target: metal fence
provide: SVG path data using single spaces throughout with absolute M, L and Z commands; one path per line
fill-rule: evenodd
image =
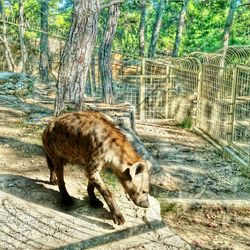
M 186 58 L 167 58 L 152 60 L 119 53 L 113 52 L 111 63 L 113 78 L 113 86 L 117 102 L 127 102 L 135 106 L 138 119 L 171 119 L 180 124 L 191 124 L 222 144 L 236 150 L 250 165 L 250 46 L 229 47 L 224 69 L 220 67 L 221 52 L 212 54 L 206 53 L 194 53 Z M 41 31 L 26 26 L 25 40 L 28 51 L 28 58 L 26 68 L 28 74 L 39 75 L 39 40 Z M 50 75 L 51 81 L 56 81 L 60 57 L 65 41 L 64 35 L 49 34 L 51 68 Z M 4 24 L 8 26 L 8 43 L 16 62 L 20 61 L 20 50 L 18 34 L 18 25 L 8 21 Z M 97 98 L 101 98 L 102 92 L 99 79 L 97 53 L 91 70 L 95 72 L 94 77 L 87 79 L 86 90 L 89 95 L 93 95 Z M 0 71 L 8 71 L 8 66 L 4 56 L 6 56 L 4 46 L 0 46 Z
M 191 125 L 209 136 L 221 144 L 237 151 L 246 162 L 250 163 L 250 67 L 248 65 L 250 47 L 246 46 L 244 55 L 244 48 L 240 47 L 241 54 L 235 60 L 240 63 L 241 57 L 246 65 L 233 64 L 234 60 L 231 58 L 227 58 L 227 66 L 223 68 L 219 66 L 220 56 L 211 54 L 210 59 L 207 53 L 205 61 L 198 57 L 191 57 L 175 59 L 171 58 L 167 58 L 163 60 L 134 59 L 129 60 L 127 55 L 124 63 L 122 54 L 120 54 L 119 64 L 122 70 L 114 77 L 119 87 L 116 92 L 118 102 L 131 102 L 136 108 L 139 119 L 171 119 L 177 123 Z M 238 47 L 230 48 L 230 55 L 233 55 L 233 49 L 237 51 Z

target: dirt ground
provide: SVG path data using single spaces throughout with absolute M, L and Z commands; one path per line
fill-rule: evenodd
M 166 223 L 179 235 L 195 249 L 250 249 L 250 184 L 248 172 L 225 154 L 212 147 L 199 136 L 188 130 L 166 124 L 137 123 L 137 131 L 151 154 L 159 163 L 163 170 L 158 175 L 158 184 L 152 188 L 152 193 L 161 203 L 162 215 Z M 60 212 L 58 199 L 52 197 L 58 197 L 57 187 L 52 187 L 47 183 L 48 173 L 41 141 L 41 132 L 52 115 L 53 105 L 53 94 L 43 86 L 39 86 L 34 95 L 36 97 L 23 100 L 10 96 L 0 95 L 0 168 L 0 188 L 20 199 L 26 198 L 30 202 L 40 205 L 49 200 L 47 206 Z M 87 203 L 82 198 L 86 193 L 82 182 L 85 178 L 83 172 L 76 168 L 66 168 L 66 181 L 71 183 L 70 188 L 75 194 L 77 207 L 69 213 L 77 215 L 82 203 Z M 68 230 L 74 229 L 77 224 L 83 226 L 76 215 L 74 221 L 70 221 L 65 212 L 58 226 L 58 219 L 46 218 L 54 223 L 54 227 L 47 228 L 47 237 L 54 237 L 59 243 L 66 236 L 73 236 Z M 11 206 L 12 198 L 2 200 L 2 205 L 9 214 L 25 213 L 21 203 L 15 207 Z M 41 241 L 29 242 L 28 236 L 23 232 L 20 248 L 22 244 L 30 247 L 39 248 Z M 39 221 L 38 225 L 50 225 L 44 218 L 40 218 L 38 214 L 30 214 L 29 216 L 24 214 L 24 218 L 28 216 L 29 224 L 35 219 Z M 101 219 L 109 217 L 106 210 L 98 212 L 99 219 L 95 223 L 104 227 L 104 231 L 108 229 Z M 17 229 L 9 226 L 9 233 L 15 241 L 19 221 L 15 221 Z M 47 197 L 41 198 L 44 192 L 40 196 L 41 185 L 50 190 Z M 174 182 L 169 183 L 165 178 L 167 173 L 172 174 Z M 37 227 L 36 229 L 38 239 L 46 230 L 44 226 L 41 232 Z M 75 237 L 77 241 L 84 233 L 79 229 Z M 159 249 L 156 242 L 155 245 L 149 245 L 148 249 Z M 6 219 L 5 225 L 7 228 L 10 222 Z M 28 187 L 39 187 L 33 191 Z M 82 216 L 88 217 L 88 210 Z M 28 196 L 22 191 L 31 192 Z M 89 217 L 89 224 L 94 225 Z M 44 213 L 43 209 L 37 207 L 35 211 L 40 209 Z M 65 229 L 65 223 L 70 226 Z M 0 228 L 0 237 L 3 232 Z M 73 247 L 68 249 L 78 249 Z
M 152 194 L 161 201 L 162 214 L 165 221 L 170 227 L 195 248 L 206 249 L 250 249 L 250 189 L 249 168 L 241 166 L 226 154 L 215 148 L 200 137 L 191 131 L 161 123 L 160 124 L 138 123 L 137 127 L 137 131 L 148 149 L 161 166 L 163 171 L 159 174 L 158 178 L 162 180 L 158 183 L 158 187 L 153 187 Z M 174 185 L 164 179 L 164 172 L 169 173 L 175 178 Z
M 191 249 L 188 244 L 161 222 L 160 207 L 159 202 L 150 196 L 150 208 L 146 209 L 136 207 L 125 195 L 113 174 L 109 171 L 103 172 L 103 178 L 115 195 L 117 203 L 126 219 L 126 223 L 120 227 L 114 225 L 106 204 L 104 202 L 104 208 L 94 209 L 89 206 L 86 189 L 86 178 L 80 166 L 66 166 L 65 171 L 65 180 L 68 191 L 74 198 L 74 205 L 69 208 L 62 206 L 57 186 L 53 186 L 48 183 L 49 174 L 41 141 L 41 134 L 48 121 L 52 118 L 53 102 L 53 92 L 42 85 L 36 85 L 34 97 L 22 99 L 9 95 L 0 95 L 0 205 L 0 249 L 90 249 L 118 250 L 129 249 Z

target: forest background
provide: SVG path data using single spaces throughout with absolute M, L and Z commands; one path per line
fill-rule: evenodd
M 125 0 L 120 5 L 120 14 L 116 32 L 112 47 L 113 50 L 134 55 L 143 55 L 147 57 L 172 55 L 176 40 L 176 36 L 180 20 L 180 16 L 184 6 L 186 5 L 182 27 L 180 46 L 178 50 L 178 55 L 183 56 L 195 51 L 213 52 L 223 47 L 223 35 L 231 1 L 227 0 L 153 0 Z M 40 16 L 48 4 L 48 31 L 59 30 L 61 35 L 65 34 L 66 37 L 71 24 L 71 15 L 73 7 L 73 0 L 65 0 L 61 1 L 57 0 L 28 0 L 23 2 L 25 25 L 32 27 L 41 27 L 41 21 Z M 236 0 L 236 5 L 233 22 L 230 35 L 229 45 L 241 45 L 250 44 L 250 4 L 248 0 Z M 11 16 L 19 20 L 19 0 L 5 1 L 1 0 L 1 9 L 4 5 L 5 18 Z M 104 8 L 99 15 L 98 29 L 97 46 L 101 44 L 103 37 L 104 28 L 109 15 L 109 8 Z M 144 29 L 144 43 L 140 46 L 140 27 Z M 154 40 L 157 42 L 155 53 L 150 52 L 149 48 L 152 48 L 152 44 Z M 33 36 L 33 33 L 26 31 L 25 36 Z M 139 26 L 144 22 L 145 21 L 144 27 Z

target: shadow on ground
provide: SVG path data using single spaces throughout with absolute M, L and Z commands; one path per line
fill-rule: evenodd
M 12 174 L 0 174 L 0 200 L 1 204 L 0 211 L 0 221 L 1 225 L 0 234 L 0 248 L 17 249 L 85 249 L 97 247 L 103 249 L 125 249 L 115 244 L 117 240 L 121 241 L 131 237 L 138 237 L 134 241 L 138 243 L 146 245 L 152 243 L 153 236 L 148 238 L 143 234 L 150 234 L 161 228 L 165 228 L 164 224 L 157 221 L 148 225 L 140 221 L 140 223 L 129 224 L 124 227 L 120 227 L 114 230 L 113 224 L 110 218 L 110 214 L 105 208 L 99 209 L 94 209 L 90 207 L 86 198 L 82 200 L 74 198 L 75 205 L 69 208 L 62 207 L 61 205 L 59 192 L 53 189 L 55 187 L 49 185 L 48 182 L 41 179 L 34 179 Z M 168 231 L 169 233 L 163 236 L 165 240 L 175 236 L 172 232 Z M 112 242 L 116 245 L 112 248 L 101 248 L 105 244 L 111 244 Z M 130 219 L 136 221 L 135 217 Z
M 42 146 L 34 143 L 31 143 L 19 140 L 16 138 L 5 136 L 0 136 L 0 146 L 6 147 L 10 148 L 23 157 L 37 156 L 44 156 L 45 154 L 45 152 Z

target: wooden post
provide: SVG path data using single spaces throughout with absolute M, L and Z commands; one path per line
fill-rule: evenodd
M 145 77 L 144 79 L 145 71 L 145 60 L 146 59 L 142 58 L 142 70 L 141 74 L 142 72 L 140 79 L 140 100 L 139 104 L 140 102 L 139 116 L 140 120 L 146 119 L 145 118 Z
M 231 95 L 231 99 L 230 116 L 229 130 L 228 132 L 229 136 L 228 141 L 228 146 L 230 146 L 231 145 L 233 141 L 234 131 L 234 126 L 236 111 L 236 105 L 237 87 L 237 75 L 238 69 L 237 67 L 233 69 L 232 84 Z

